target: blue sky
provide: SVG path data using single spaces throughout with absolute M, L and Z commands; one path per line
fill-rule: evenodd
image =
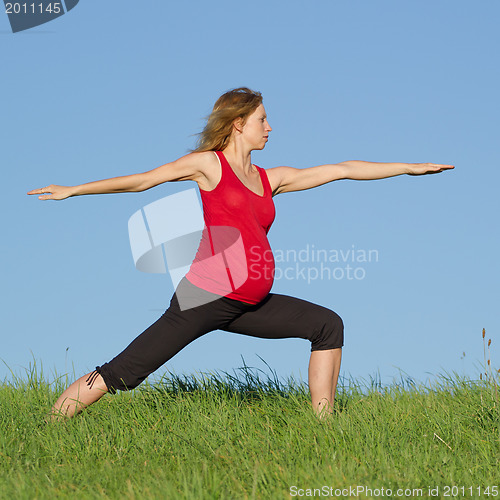
M 300 168 L 349 160 L 454 163 L 455 171 L 423 177 L 404 176 L 376 181 L 339 181 L 308 191 L 275 196 L 277 217 L 268 237 L 274 250 L 377 250 L 378 260 L 361 264 L 364 279 L 277 279 L 272 291 L 297 296 L 335 310 L 344 320 L 346 332 L 341 375 L 362 379 L 378 376 L 388 383 L 402 371 L 418 381 L 432 380 L 440 373 L 455 372 L 477 378 L 483 361 L 482 327 L 492 339 L 493 364 L 498 368 L 500 352 L 498 194 L 500 155 L 498 150 L 500 69 L 498 63 L 500 2 L 451 0 L 410 2 L 378 0 L 350 2 L 333 0 L 228 2 L 131 2 L 127 0 L 85 0 L 63 17 L 28 31 L 12 34 L 6 15 L 0 15 L 2 113 L 0 158 L 5 183 L 2 196 L 2 337 L 0 377 L 21 372 L 36 358 L 47 374 L 68 372 L 78 375 L 109 360 L 163 313 L 174 290 L 168 275 L 141 273 L 134 268 L 127 232 L 128 218 L 142 207 L 164 196 L 193 187 L 194 183 L 168 183 L 143 193 L 78 197 L 60 202 L 42 202 L 24 193 L 51 183 L 69 185 L 149 170 L 187 153 L 217 97 L 228 89 L 244 85 L 262 91 L 273 133 L 265 150 L 254 154 L 253 162 L 265 169 L 284 164 Z M 190 345 L 164 367 L 185 374 L 221 370 L 230 372 L 243 364 L 267 370 L 259 355 L 282 377 L 307 378 L 309 343 L 298 339 L 271 341 L 215 331 Z

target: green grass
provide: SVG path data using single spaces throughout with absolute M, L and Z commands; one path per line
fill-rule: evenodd
M 311 411 L 307 387 L 290 381 L 282 383 L 274 377 L 265 377 L 245 367 L 237 376 L 214 374 L 192 377 L 172 376 L 129 392 L 107 396 L 76 418 L 58 423 L 45 423 L 44 416 L 67 382 L 61 378 L 51 382 L 33 366 L 25 377 L 0 384 L 0 498 L 12 499 L 93 498 L 179 498 L 198 499 L 290 498 L 290 488 L 357 487 L 392 489 L 394 499 L 397 489 L 422 489 L 422 497 L 428 497 L 428 487 L 440 487 L 439 498 L 444 498 L 445 486 L 474 487 L 473 494 L 460 494 L 454 498 L 494 498 L 498 495 L 478 496 L 476 487 L 498 486 L 500 466 L 499 406 L 496 374 L 474 382 L 455 375 L 441 378 L 432 386 L 423 387 L 404 382 L 383 388 L 377 382 L 363 386 L 351 381 L 338 389 L 335 418 L 320 422 Z M 368 492 L 356 498 L 377 498 Z

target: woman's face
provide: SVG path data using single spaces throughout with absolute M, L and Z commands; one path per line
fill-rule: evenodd
M 264 106 L 261 104 L 248 118 L 242 129 L 242 136 L 253 151 L 255 149 L 262 150 L 268 141 L 269 133 L 272 129 L 267 120 L 266 112 Z

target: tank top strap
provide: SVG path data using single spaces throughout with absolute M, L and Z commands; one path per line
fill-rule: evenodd
M 218 158 L 221 164 L 224 162 L 225 158 L 222 153 L 221 151 L 216 151 L 218 150 L 214 151 Z
M 214 151 L 218 157 L 219 163 L 221 167 L 221 175 L 220 184 L 231 182 L 232 175 L 231 174 L 233 173 L 231 167 L 228 162 L 224 155 L 221 151 Z
M 266 170 L 256 165 L 255 165 L 259 172 L 262 183 L 264 190 L 264 196 L 268 195 L 272 196 L 272 191 L 270 183 L 267 174 Z
M 221 151 L 214 151 L 216 154 L 218 158 L 221 165 L 222 170 L 231 169 L 231 168 L 227 160 L 224 155 Z

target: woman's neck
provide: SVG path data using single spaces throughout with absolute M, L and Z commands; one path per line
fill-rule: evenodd
M 255 169 L 253 168 L 251 160 L 251 150 L 245 150 L 245 148 L 240 147 L 232 140 L 227 147 L 223 152 L 224 155 L 233 168 L 236 168 L 241 171 L 247 174 L 253 173 Z

